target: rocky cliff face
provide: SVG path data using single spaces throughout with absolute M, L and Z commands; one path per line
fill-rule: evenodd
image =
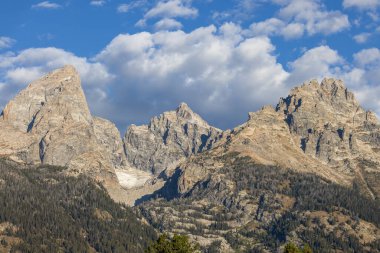
M 331 164 L 341 159 L 349 156 L 358 152 L 356 131 L 359 129 L 369 125 L 374 125 L 378 124 L 375 116 L 370 112 L 366 112 L 359 104 L 352 93 L 345 88 L 342 81 L 331 79 L 324 79 L 320 85 L 316 81 L 312 81 L 292 90 L 288 97 L 281 99 L 277 107 L 277 111 L 284 113 L 291 132 L 296 136 L 301 137 L 299 144 L 304 152 L 319 159 L 324 162 Z
M 0 124 L 2 130 L 0 134 L 0 155 L 9 156 L 15 160 L 30 164 L 48 164 L 68 167 L 73 174 L 85 173 L 101 181 L 110 181 L 118 183 L 113 169 L 123 164 L 123 151 L 119 134 L 115 126 L 106 120 L 95 118 L 91 116 L 81 85 L 80 78 L 76 70 L 71 66 L 65 66 L 30 84 L 6 105 L 1 115 Z
M 379 143 L 380 125 L 374 113 L 363 109 L 355 98 L 354 94 L 348 91 L 341 80 L 331 79 L 325 79 L 319 84 L 315 80 L 293 89 L 288 97 L 281 99 L 277 107 L 277 111 L 283 114 L 291 132 L 294 140 L 308 157 L 317 158 L 322 164 L 327 166 L 348 178 L 352 177 L 358 180 L 361 185 L 366 189 L 366 193 L 373 197 L 380 196 L 380 188 L 373 181 L 374 178 L 380 178 L 378 166 L 380 162 Z
M 152 118 L 148 125 L 138 126 L 132 125 L 127 131 L 124 138 L 124 146 L 126 153 L 127 160 L 133 165 L 139 169 L 157 174 L 166 169 L 175 168 L 181 160 L 190 156 L 211 148 L 211 147 L 222 131 L 207 124 L 199 115 L 195 113 L 183 102 L 175 111 L 166 112 L 157 117 Z
M 103 149 L 107 150 L 110 156 L 110 160 L 114 168 L 123 169 L 126 164 L 126 160 L 122 140 L 119 132 L 116 126 L 111 122 L 107 120 L 98 117 L 94 117 L 93 120 L 94 131 L 98 144 L 103 147 Z

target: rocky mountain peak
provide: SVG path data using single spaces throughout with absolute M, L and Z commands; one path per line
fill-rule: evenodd
M 321 88 L 324 89 L 328 91 L 347 91 L 347 88 L 346 88 L 344 83 L 343 80 L 339 79 L 331 78 L 324 78 L 321 83 Z
M 318 99 L 325 102 L 329 101 L 338 102 L 348 101 L 353 104 L 357 106 L 359 105 L 358 101 L 355 98 L 354 94 L 347 89 L 343 81 L 339 79 L 331 78 L 324 78 L 319 84 L 317 80 L 312 80 L 292 89 L 289 96 L 296 96 L 300 97 L 304 96 L 309 97 L 314 97 L 314 99 Z
M 373 112 L 364 110 L 356 99 L 353 93 L 346 88 L 342 80 L 330 78 L 324 78 L 320 84 L 315 80 L 311 81 L 293 89 L 288 97 L 280 99 L 276 109 L 279 113 L 283 115 L 285 121 L 288 125 L 294 141 L 299 143 L 299 147 L 310 157 L 317 159 L 338 171 L 349 178 L 356 174 L 361 181 L 366 180 L 366 173 L 363 173 L 363 160 L 368 160 L 367 164 L 378 164 L 380 160 L 378 152 L 377 154 L 380 126 L 376 116 Z M 373 190 L 377 187 L 371 186 L 372 189 L 366 188 L 367 193 L 371 196 L 379 194 L 380 190 Z
M 178 118 L 180 118 L 191 121 L 192 120 L 196 118 L 196 116 L 194 112 L 191 109 L 186 103 L 182 102 L 177 108 L 176 110 L 176 114 Z
M 0 119 L 0 134 L 0 156 L 7 156 L 14 160 L 20 161 L 29 164 L 45 164 L 69 167 L 69 173 L 78 174 L 84 173 L 102 182 L 109 182 L 114 186 L 118 185 L 114 169 L 124 166 L 125 158 L 120 135 L 116 127 L 107 120 L 92 117 L 82 88 L 79 74 L 73 66 L 68 65 L 54 71 L 31 83 L 7 104 Z
M 187 111 L 191 113 L 193 113 L 193 111 L 191 109 L 185 102 L 181 102 L 177 108 L 176 111 L 178 112 L 183 111 Z
M 184 126 L 188 124 L 197 125 L 197 127 L 201 127 L 208 128 L 210 127 L 208 123 L 204 120 L 203 120 L 201 116 L 194 112 L 186 103 L 182 102 L 175 110 L 165 112 L 158 116 L 153 117 L 150 121 L 148 127 L 151 129 L 160 129 L 162 125 L 166 125 L 167 127 L 174 126 L 180 126 L 178 125 Z
M 92 118 L 82 89 L 79 75 L 73 66 L 68 65 L 60 69 L 53 71 L 42 78 L 29 84 L 26 89 L 22 90 L 18 95 L 5 106 L 2 115 L 2 120 L 7 121 L 16 128 L 23 132 L 28 132 L 32 131 L 39 132 L 46 132 L 52 127 L 56 127 L 68 121 L 90 124 Z
M 175 110 L 171 111 L 165 112 L 158 116 L 151 119 L 148 125 L 137 126 L 133 125 L 129 127 L 125 135 L 124 144 L 128 161 L 139 169 L 152 172 L 156 174 L 167 168 L 171 168 L 176 166 L 180 160 L 189 156 L 210 148 L 214 140 L 222 131 L 216 128 L 212 127 L 197 114 L 185 103 L 181 103 Z
M 335 126 L 346 125 L 352 127 L 366 120 L 366 112 L 355 98 L 354 94 L 346 88 L 342 80 L 330 78 L 325 78 L 320 84 L 315 79 L 291 90 L 289 96 L 285 98 L 281 98 L 276 108 L 277 111 L 284 113 L 285 116 L 293 131 L 306 133 L 309 129 L 314 127 L 323 128 L 328 122 Z

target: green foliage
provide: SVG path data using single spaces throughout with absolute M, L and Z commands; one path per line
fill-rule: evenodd
M 290 242 L 291 243 L 286 244 L 284 249 L 284 253 L 312 253 L 312 251 L 309 245 L 305 245 L 303 248 L 303 249 L 298 248 L 294 243 Z
M 311 248 L 307 243 L 306 245 L 304 245 L 302 252 L 305 253 L 312 253 L 313 252 Z
M 290 243 L 286 244 L 286 245 L 284 249 L 284 253 L 302 253 L 302 251 L 293 243 Z
M 9 222 L 18 228 L 14 231 L 10 230 L 6 233 L 10 236 L 21 238 L 22 243 L 13 246 L 11 252 L 87 252 L 91 251 L 102 252 L 127 252 L 136 253 L 143 252 L 150 242 L 156 239 L 156 232 L 150 227 L 142 224 L 137 218 L 131 208 L 117 204 L 110 198 L 105 189 L 88 178 L 83 176 L 77 177 L 68 177 L 62 174 L 63 168 L 47 166 L 36 168 L 18 168 L 0 160 L 0 179 L 2 183 L 0 187 L 0 223 Z
M 162 234 L 155 243 L 148 247 L 148 248 L 145 253 L 191 253 L 196 252 L 197 248 L 198 247 L 189 242 L 189 240 L 188 236 L 183 235 L 179 235 L 175 234 L 171 239 L 167 234 Z

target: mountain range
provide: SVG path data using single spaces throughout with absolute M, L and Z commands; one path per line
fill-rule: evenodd
M 312 80 L 292 89 L 287 97 L 281 98 L 276 106 L 265 106 L 259 111 L 249 113 L 247 122 L 232 129 L 224 131 L 210 125 L 183 102 L 176 109 L 152 118 L 146 126 L 131 125 L 122 138 L 116 126 L 108 120 L 92 116 L 88 107 L 78 73 L 73 66 L 64 66 L 31 83 L 5 106 L 0 118 L 0 157 L 21 166 L 58 166 L 65 168 L 60 172 L 63 176 L 76 177 L 86 176 L 105 188 L 114 201 L 134 206 L 134 211 L 141 220 L 159 232 L 188 234 L 194 242 L 199 244 L 203 252 L 281 252 L 285 243 L 291 241 L 299 245 L 308 244 L 317 252 L 380 252 L 380 123 L 375 114 L 362 108 L 352 92 L 347 89 L 341 79 L 325 78 L 320 82 Z

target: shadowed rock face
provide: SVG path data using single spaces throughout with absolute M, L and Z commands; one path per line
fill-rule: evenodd
M 6 105 L 0 120 L 1 129 L 7 129 L 0 132 L 0 154 L 9 156 L 15 160 L 31 164 L 48 164 L 69 167 L 72 173 L 85 173 L 101 181 L 111 180 L 117 182 L 114 172 L 114 168 L 121 166 L 125 161 L 119 132 L 113 124 L 105 120 L 92 117 L 89 110 L 81 85 L 79 74 L 72 66 L 65 66 L 30 84 Z
M 332 169 L 346 176 L 356 178 L 366 189 L 368 194 L 372 196 L 380 196 L 380 190 L 378 183 L 374 183 L 374 178 L 380 178 L 380 171 L 378 167 L 380 160 L 379 145 L 380 125 L 374 113 L 363 109 L 355 98 L 354 94 L 347 90 L 344 85 L 343 81 L 334 79 L 324 79 L 319 85 L 315 80 L 293 89 L 287 98 L 281 99 L 276 110 L 284 115 L 294 139 L 308 156 L 318 159 L 322 163 L 327 165 Z
M 98 144 L 108 151 L 110 155 L 110 160 L 114 168 L 124 169 L 125 166 L 127 166 L 126 161 L 122 140 L 120 136 L 120 133 L 115 125 L 111 122 L 107 120 L 98 117 L 94 117 L 93 120 L 94 131 L 97 139 Z
M 293 89 L 287 98 L 282 98 L 276 108 L 266 107 L 257 112 L 249 114 L 249 120 L 244 124 L 233 129 L 230 133 L 226 131 L 212 150 L 192 158 L 180 164 L 181 174 L 177 179 L 178 194 L 184 194 L 191 190 L 194 185 L 215 173 L 223 166 L 219 158 L 229 154 L 250 157 L 255 163 L 260 164 L 287 168 L 306 173 L 311 172 L 341 185 L 350 185 L 354 182 L 360 186 L 364 194 L 373 198 L 380 196 L 379 182 L 380 178 L 380 154 L 379 144 L 380 128 L 379 123 L 374 113 L 364 110 L 359 104 L 352 93 L 347 90 L 341 80 L 331 79 L 324 79 L 320 84 L 316 81 L 312 81 L 301 86 Z
M 357 141 L 357 131 L 368 126 L 378 124 L 375 116 L 372 112 L 367 112 L 360 106 L 353 93 L 349 92 L 344 86 L 343 81 L 332 79 L 324 79 L 320 86 L 315 80 L 303 85 L 292 90 L 290 95 L 286 99 L 281 99 L 277 107 L 277 111 L 284 113 L 291 132 L 296 136 L 301 137 L 300 145 L 304 152 L 325 162 L 331 164 L 335 162 L 335 158 L 339 157 L 338 161 L 345 156 L 356 154 L 358 152 Z
M 127 160 L 133 165 L 139 169 L 157 174 L 166 169 L 171 169 L 176 167 L 180 161 L 194 154 L 210 149 L 214 142 L 222 132 L 222 131 L 207 124 L 199 115 L 195 113 L 183 102 L 175 111 L 166 112 L 157 117 L 152 118 L 148 125 L 137 126 L 133 125 L 129 127 L 124 138 L 124 146 L 126 153 Z

